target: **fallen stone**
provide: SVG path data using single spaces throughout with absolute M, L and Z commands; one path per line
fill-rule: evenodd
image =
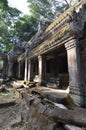
M 20 83 L 13 81 L 13 82 L 12 86 L 17 89 L 24 88 L 28 88 L 28 86 L 26 84 Z
M 11 127 L 17 126 L 18 125 L 22 122 L 21 113 L 17 114 L 15 118 L 12 120 L 11 121 L 10 123 L 9 123 Z
M 62 91 L 54 89 L 43 87 L 36 87 L 32 89 L 32 92 L 36 92 L 40 94 L 41 96 L 45 97 L 50 100 L 55 102 L 59 102 L 63 99 L 67 97 L 68 93 L 67 94 L 65 90 Z
M 62 109 L 67 109 L 67 107 L 60 103 L 56 103 L 49 100 L 45 98 L 43 100 L 48 103 L 50 103 L 55 106 Z
M 84 130 L 84 129 L 76 126 L 70 125 L 65 125 L 65 129 L 68 130 Z
M 0 92 L 6 92 L 5 86 L 0 86 Z
M 56 89 L 58 90 L 44 87 L 36 87 L 31 90 L 32 95 L 34 93 L 38 94 L 47 99 L 52 101 L 53 102 L 60 103 L 64 105 L 65 106 L 70 109 L 74 109 L 75 104 L 74 103 L 70 96 L 69 97 L 68 90 L 60 90 Z
M 37 105 L 39 101 L 40 100 L 36 100 L 36 97 L 31 95 L 32 94 L 29 94 L 25 92 L 22 93 L 24 99 L 26 100 L 28 106 L 32 105 L 32 104 L 34 100 L 34 104 Z M 38 98 L 37 97 L 37 99 L 38 99 Z
M 13 81 L 13 84 L 12 84 L 14 88 L 18 89 L 23 88 L 25 87 L 20 83 L 16 83 L 18 82 Z
M 34 126 L 34 130 L 36 126 L 37 130 L 41 130 L 37 128 L 39 127 L 37 126 L 41 127 L 40 126 L 44 128 L 45 127 L 41 125 L 44 125 L 44 122 L 43 122 L 47 117 L 47 122 L 50 121 L 55 123 L 70 124 L 72 125 L 70 126 L 74 126 L 76 127 L 69 127 L 65 126 L 66 128 L 66 130 L 78 130 L 78 129 L 79 127 L 80 129 L 79 130 L 84 130 L 82 129 L 81 129 L 82 125 L 84 127 L 86 127 L 86 109 L 79 108 L 75 108 L 74 110 L 63 109 L 62 107 L 64 106 L 55 106 L 58 105 L 51 102 L 53 101 L 46 100 L 42 96 L 42 99 L 41 96 L 37 97 L 39 95 L 31 95 L 25 92 L 24 94 L 23 92 L 23 97 L 27 103 L 29 107 L 28 120 L 31 122 L 28 122 L 32 125 L 30 126 Z M 42 130 L 49 130 L 47 129 L 46 129 L 48 125 L 46 123 L 46 128 Z M 74 129 L 74 128 L 78 128 L 76 129 Z M 42 122 L 39 121 L 41 120 Z M 59 105 L 61 105 L 60 103 Z M 73 128 L 71 129 L 69 128 Z M 40 101 L 41 100 L 41 103 Z
M 2 100 L 4 101 L 0 101 L 0 108 L 3 107 L 5 107 L 15 105 L 15 100 Z
M 46 109 L 45 114 L 46 116 L 56 121 L 65 122 L 63 123 L 68 123 L 79 126 L 85 126 L 86 128 L 86 109 L 78 108 L 77 108 L 73 110 L 69 110 L 58 107 L 57 107 L 54 105 L 48 105 L 53 107 L 48 107 L 48 109 Z M 34 108 L 36 107 L 40 104 L 39 97 L 37 101 L 37 97 L 28 95 L 27 93 L 24 93 L 23 96 L 25 99 L 27 103 L 28 104 L 30 104 L 28 105 Z M 43 104 L 45 105 L 49 104 L 47 103 L 48 104 Z M 51 101 L 50 102 L 51 104 Z M 38 109 L 37 110 L 38 112 Z
M 55 106 L 62 109 L 67 109 L 67 107 L 66 107 L 62 104 L 58 103 L 54 103 Z
M 51 109 L 53 110 L 51 111 L 47 113 L 46 113 L 49 117 L 54 119 L 56 121 L 57 120 L 61 122 L 68 123 L 79 126 L 85 126 L 86 128 L 86 109 L 81 109 L 83 108 L 79 109 L 78 108 L 75 110 L 69 110 L 58 108 L 54 107 L 56 108 Z

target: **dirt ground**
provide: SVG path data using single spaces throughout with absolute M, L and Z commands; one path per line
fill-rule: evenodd
M 18 93 L 16 93 L 14 89 L 10 87 L 5 90 L 6 91 L 0 92 L 0 130 L 25 130 L 27 129 L 26 122 L 26 117 L 28 109 L 28 108 L 25 103 L 25 102 L 19 99 L 19 97 Z

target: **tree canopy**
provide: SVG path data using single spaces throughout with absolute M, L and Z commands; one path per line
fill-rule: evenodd
M 26 42 L 31 39 L 32 36 L 36 33 L 37 29 L 38 22 L 37 18 L 32 15 L 28 16 L 30 15 L 25 15 L 21 17 L 20 17 L 16 23 L 15 24 L 15 34 L 19 39 L 21 42 Z
M 59 15 L 72 5 L 73 3 L 77 1 L 77 0 L 45 0 L 27 0 L 29 3 L 30 13 L 32 14 L 28 15 L 21 15 L 21 13 L 18 9 L 10 7 L 9 8 L 8 1 L 6 0 L 0 0 L 0 50 L 7 50 L 9 51 L 12 47 L 14 43 L 19 41 L 20 42 L 26 42 L 31 39 L 32 36 L 36 33 L 39 21 L 40 21 L 42 17 L 47 18 L 52 21 L 51 22 Z
M 67 9 L 73 4 L 78 1 L 76 0 L 27 0 L 30 4 L 30 12 L 31 10 L 32 14 L 38 15 L 38 17 L 42 18 L 40 17 L 44 17 L 47 18 L 51 20 L 53 20 L 59 15 Z
M 13 37 L 13 28 L 14 24 L 18 18 L 20 13 L 20 11 L 18 9 L 14 8 L 8 6 L 8 4 L 7 0 L 0 0 L 0 49 L 6 50 L 10 50 L 10 48 L 11 48 L 13 44 L 13 39 L 12 41 Z

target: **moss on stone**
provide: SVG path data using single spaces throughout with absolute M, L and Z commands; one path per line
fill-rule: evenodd
M 37 108 L 36 110 L 35 108 L 32 114 L 32 118 L 37 118 L 38 114 Z
M 74 102 L 70 96 L 69 94 L 67 97 L 67 98 L 62 99 L 61 103 L 62 101 L 62 105 L 63 104 L 69 108 L 70 109 L 74 109 L 75 105 Z

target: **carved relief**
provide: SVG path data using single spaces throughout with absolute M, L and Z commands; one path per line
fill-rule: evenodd
M 69 31 L 70 35 L 75 35 L 75 37 L 78 36 L 76 37 L 81 37 L 83 33 L 81 32 L 83 32 L 84 24 L 86 20 L 86 4 L 84 4 L 82 5 L 77 8 L 76 7 L 73 11 L 72 10 L 70 14 L 68 14 L 69 20 L 68 18 Z

